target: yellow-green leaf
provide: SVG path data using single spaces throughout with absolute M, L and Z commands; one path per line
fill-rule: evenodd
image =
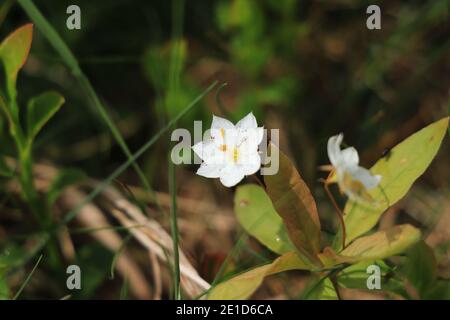
M 356 264 L 363 261 L 374 260 L 381 260 L 401 253 L 420 240 L 421 235 L 420 230 L 408 224 L 396 226 L 390 229 L 376 232 L 368 236 L 358 238 L 338 254 L 334 253 L 331 248 L 327 248 L 320 256 L 322 261 L 327 268 L 337 264 L 346 263 Z
M 28 104 L 27 117 L 27 130 L 29 139 L 34 138 L 37 134 L 52 116 L 57 112 L 64 102 L 64 98 L 60 94 L 56 92 L 46 92 L 30 100 Z
M 286 228 L 280 217 L 275 210 L 270 199 L 262 187 L 252 184 L 249 184 L 238 187 L 234 200 L 234 208 L 238 219 L 240 223 L 247 232 L 273 251 L 280 254 L 296 250 L 288 237 Z
M 0 58 L 2 59 L 7 78 L 8 92 L 15 87 L 18 72 L 26 62 L 29 52 L 31 46 L 33 30 L 33 24 L 27 24 L 12 32 L 0 45 Z
M 290 270 L 311 270 L 312 266 L 306 262 L 295 252 L 289 252 L 279 257 L 270 264 L 269 264 L 255 268 L 235 276 L 228 280 L 223 282 L 212 288 L 208 295 L 208 300 L 242 300 L 250 297 L 262 283 L 265 277 L 274 274 Z
M 359 204 L 352 201 L 348 201 L 344 209 L 345 215 L 344 219 L 346 225 L 347 233 L 346 237 L 348 242 L 365 233 L 374 227 L 383 212 L 402 198 L 410 188 L 416 179 L 420 177 L 428 167 L 438 151 L 448 126 L 449 117 L 446 117 L 426 127 L 412 135 L 393 148 L 386 157 L 381 158 L 371 169 L 372 174 L 378 174 L 382 176 L 380 187 L 369 191 L 370 194 L 377 204 L 372 206 L 364 204 Z M 334 248 L 338 247 L 341 241 L 341 234 L 339 233 L 335 240 Z
M 273 175 L 266 175 L 264 178 L 267 188 L 267 192 L 272 201 L 275 209 L 282 218 L 287 228 L 291 241 L 301 253 L 309 257 L 313 261 L 317 261 L 316 256 L 320 249 L 320 224 L 315 201 L 309 189 L 291 162 L 285 154 L 278 150 L 276 146 L 271 143 L 271 153 L 279 151 L 279 170 L 277 174 Z

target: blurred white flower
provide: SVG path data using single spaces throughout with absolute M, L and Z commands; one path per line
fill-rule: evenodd
M 256 119 L 251 112 L 234 126 L 229 120 L 219 117 L 213 115 L 213 118 L 210 133 L 210 137 L 196 144 L 192 147 L 194 151 L 203 161 L 200 167 L 197 171 L 197 174 L 208 178 L 220 178 L 221 183 L 227 187 L 232 187 L 241 181 L 245 176 L 254 174 L 261 168 L 261 158 L 258 151 L 258 147 L 263 138 L 264 131 L 263 127 L 258 127 Z
M 358 153 L 354 147 L 349 147 L 342 150 L 340 146 L 343 139 L 343 135 L 342 133 L 329 138 L 327 148 L 329 158 L 336 175 L 332 175 L 330 182 L 337 182 L 341 191 L 353 200 L 357 200 L 367 202 L 372 202 L 373 200 L 366 190 L 374 189 L 381 182 L 381 175 L 372 175 L 370 171 L 360 166 Z

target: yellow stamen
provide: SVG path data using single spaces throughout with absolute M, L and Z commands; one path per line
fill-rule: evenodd
M 239 149 L 235 148 L 233 150 L 233 161 L 236 163 L 238 159 L 238 150 Z
M 223 139 L 225 136 L 225 132 L 224 128 L 221 128 L 220 130 L 220 134 L 222 137 Z
M 224 144 L 220 146 L 219 149 L 220 151 L 225 152 L 227 150 L 227 146 Z

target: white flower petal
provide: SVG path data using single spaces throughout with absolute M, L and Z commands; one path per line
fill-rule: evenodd
M 227 187 L 231 187 L 236 185 L 238 183 L 244 178 L 244 174 L 238 167 L 233 165 L 229 165 L 222 169 L 220 175 L 220 180 L 223 185 Z
M 260 169 L 261 165 L 261 157 L 257 152 L 245 157 L 239 164 L 244 175 L 250 175 L 254 174 Z
M 260 132 L 259 128 L 255 129 L 251 129 L 240 131 L 237 140 L 237 148 L 239 149 L 239 153 L 244 154 L 252 154 L 257 152 L 260 142 L 259 138 Z
M 226 119 L 218 116 L 213 115 L 213 121 L 212 119 L 211 129 L 226 129 L 224 130 L 231 129 L 235 129 L 235 127 L 233 124 L 233 123 Z
M 349 147 L 341 151 L 340 156 L 341 157 L 340 160 L 341 164 L 345 165 L 346 166 L 357 166 L 359 162 L 359 158 L 357 150 L 353 147 Z
M 340 161 L 341 155 L 340 145 L 343 139 L 343 135 L 341 132 L 340 134 L 330 137 L 328 141 L 327 148 L 328 156 L 332 165 L 336 167 L 337 167 Z
M 203 159 L 203 141 L 201 141 L 197 143 L 191 147 L 194 152 L 202 159 Z
M 194 145 L 192 148 L 194 151 L 202 160 L 207 161 L 211 158 L 217 157 L 216 156 L 219 151 L 218 149 L 212 140 L 207 140 L 204 142 L 200 142 Z
M 354 179 L 358 180 L 363 184 L 366 189 L 372 189 L 376 187 L 380 182 L 381 180 L 381 176 L 379 175 L 372 175 L 370 171 L 369 170 L 362 167 L 357 166 L 349 170 L 349 172 L 352 176 Z
M 213 118 L 210 131 L 210 135 L 215 144 L 219 146 L 229 143 L 227 140 L 233 139 L 234 133 L 236 131 L 235 127 L 232 122 L 226 119 L 213 115 Z
M 242 119 L 236 124 L 236 128 L 239 129 L 256 129 L 257 127 L 257 122 L 252 112 L 249 113 L 249 114 Z
M 259 127 L 255 130 L 257 130 L 257 142 L 258 146 L 262 141 L 264 136 L 264 127 Z
M 201 176 L 203 176 L 207 178 L 218 178 L 220 177 L 221 169 L 222 167 L 218 165 L 211 165 L 204 163 L 202 163 L 196 173 Z

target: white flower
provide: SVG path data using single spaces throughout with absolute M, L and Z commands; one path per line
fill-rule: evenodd
M 250 113 L 235 125 L 226 119 L 212 115 L 213 117 L 209 138 L 196 144 L 192 147 L 194 151 L 203 161 L 200 167 L 197 171 L 197 174 L 208 178 L 220 178 L 221 183 L 227 187 L 233 186 L 240 182 L 245 176 L 254 174 L 260 169 L 261 163 L 261 158 L 257 148 L 262 141 L 264 132 L 263 127 L 258 127 L 256 119 L 252 113 Z
M 381 182 L 381 175 L 372 175 L 370 171 L 360 166 L 358 153 L 354 147 L 349 147 L 342 150 L 340 146 L 343 139 L 343 135 L 342 133 L 329 138 L 327 148 L 329 158 L 335 172 L 335 177 L 342 193 L 343 191 L 347 196 L 353 200 L 358 200 L 368 202 L 374 201 L 366 191 L 374 188 Z

